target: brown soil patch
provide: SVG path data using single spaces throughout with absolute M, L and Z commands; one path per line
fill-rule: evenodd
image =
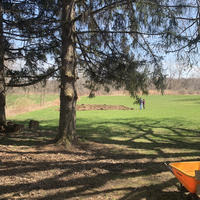
M 82 104 L 80 105 L 76 105 L 76 110 L 79 111 L 95 110 L 134 110 L 134 108 L 130 108 L 122 105 L 109 105 L 103 104 L 103 105 L 87 104 Z
M 54 146 L 53 139 L 58 131 L 31 131 L 26 129 L 21 133 L 12 133 L 6 138 L 4 133 L 0 133 L 0 200 L 59 200 L 112 200 L 116 199 L 121 200 L 175 200 L 179 199 L 179 194 L 178 190 L 173 184 L 177 182 L 172 174 L 165 167 L 162 160 L 158 158 L 152 158 L 125 147 L 119 149 L 116 144 L 102 144 L 88 141 L 84 142 L 80 141 L 75 145 L 68 149 L 61 146 Z

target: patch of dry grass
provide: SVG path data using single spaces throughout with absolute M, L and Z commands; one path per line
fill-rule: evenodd
M 60 104 L 60 100 L 58 99 L 54 101 L 50 102 L 45 102 L 44 105 L 36 104 L 35 104 L 30 100 L 26 98 L 23 98 L 18 101 L 17 101 L 11 106 L 4 111 L 6 111 L 6 115 L 7 117 L 14 116 L 18 114 L 20 114 L 28 112 L 42 109 L 54 106 L 58 106 Z

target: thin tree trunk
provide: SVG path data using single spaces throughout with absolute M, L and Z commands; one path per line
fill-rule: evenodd
M 2 0 L 0 2 L 0 126 L 5 126 L 6 124 L 5 107 L 5 80 L 4 63 L 4 51 L 3 34 L 3 13 L 2 4 Z
M 76 102 L 77 98 L 76 81 L 77 77 L 76 70 L 76 46 L 75 27 L 75 23 L 66 23 L 72 20 L 75 16 L 75 0 L 63 0 L 62 3 L 62 59 L 61 80 L 61 84 L 60 89 L 61 87 L 60 100 L 60 112 L 59 131 L 56 138 L 57 143 L 65 146 L 65 147 L 69 146 L 76 141 L 77 137 L 76 132 Z

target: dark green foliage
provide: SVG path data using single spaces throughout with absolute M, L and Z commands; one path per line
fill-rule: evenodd
M 20 62 L 21 66 L 19 66 L 13 70 L 9 65 L 10 62 L 5 63 L 6 71 L 5 69 L 6 74 L 10 79 L 6 86 L 11 87 L 15 87 L 31 85 L 49 77 L 54 75 L 60 66 L 59 64 L 56 68 L 54 64 L 47 64 L 48 60 L 47 55 L 51 53 L 56 57 L 55 64 L 59 61 L 57 58 L 60 53 L 60 39 L 59 35 L 60 27 L 60 21 L 59 19 L 61 2 L 52 0 L 48 1 L 38 0 L 31 0 L 27 1 L 23 0 L 19 1 L 9 0 L 3 0 L 3 29 L 4 45 L 5 53 L 4 53 L 6 61 Z M 46 65 L 44 69 L 44 64 Z M 51 70 L 54 69 L 54 72 Z

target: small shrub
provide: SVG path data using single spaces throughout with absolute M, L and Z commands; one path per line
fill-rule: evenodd
M 199 90 L 195 92 L 197 93 L 195 94 L 200 94 L 200 90 Z
M 187 93 L 187 91 L 183 88 L 179 90 L 178 89 L 178 93 L 182 95 L 188 94 Z
M 191 89 L 189 89 L 188 92 L 188 94 L 192 94 L 191 95 L 196 93 L 195 90 Z

